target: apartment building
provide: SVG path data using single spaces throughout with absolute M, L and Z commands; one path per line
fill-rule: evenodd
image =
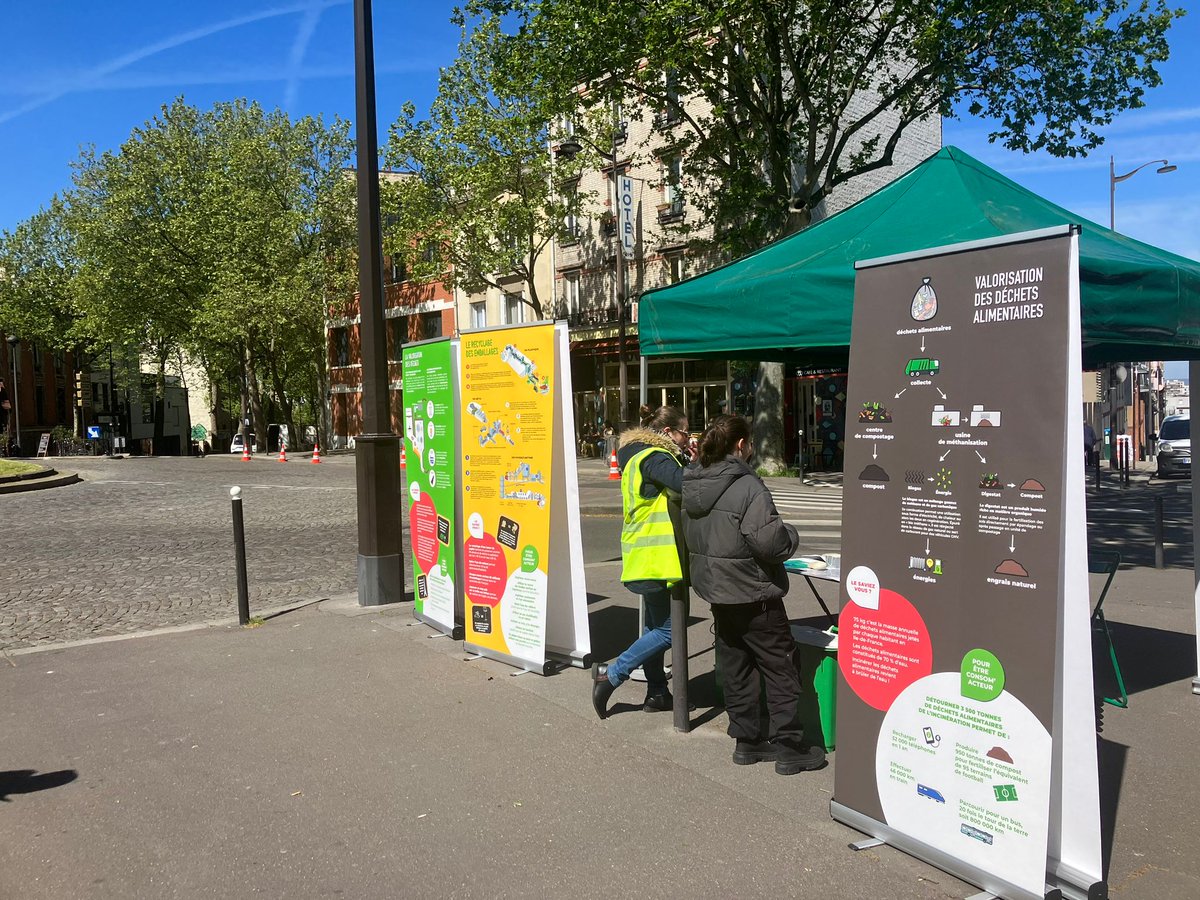
M 640 382 L 637 303 L 644 291 L 701 274 L 729 260 L 717 252 L 690 249 L 712 237 L 711 226 L 700 225 L 694 195 L 689 197 L 683 185 L 684 160 L 680 137 L 688 125 L 681 109 L 700 118 L 707 111 L 700 99 L 677 98 L 678 108 L 612 110 L 616 136 L 609 147 L 590 146 L 602 164 L 559 186 L 561 190 L 576 191 L 595 200 L 575 219 L 567 222 L 569 237 L 552 248 L 555 313 L 570 323 L 576 422 L 582 436 L 609 423 L 636 422 Z M 675 405 L 686 411 L 693 430 L 701 430 L 712 417 L 726 409 L 749 414 L 753 409 L 754 374 L 731 369 L 727 360 L 654 359 L 647 365 L 647 401 L 650 406 Z M 844 414 L 845 372 L 792 370 L 786 381 L 785 409 L 789 459 L 806 452 L 798 432 L 816 434 L 822 416 Z M 836 189 L 815 211 L 817 220 L 845 209 L 910 169 L 941 148 L 941 122 L 937 117 L 907 128 L 896 151 L 894 166 L 855 178 Z M 592 142 L 574 123 L 562 122 L 551 150 L 559 157 L 575 154 Z M 620 222 L 618 183 L 634 189 L 631 228 Z M 623 411 L 619 390 L 622 359 L 626 368 L 627 400 Z M 864 93 L 855 103 L 869 109 L 875 98 Z M 730 310 L 729 328 L 736 328 L 735 310 Z M 881 129 L 892 125 L 884 115 Z

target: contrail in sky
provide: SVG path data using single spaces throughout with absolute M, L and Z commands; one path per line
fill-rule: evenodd
M 13 109 L 0 113 L 0 124 L 4 123 L 48 104 L 95 80 L 117 72 L 129 66 L 160 53 L 203 38 L 259 21 L 303 12 L 310 15 L 316 10 L 318 14 L 324 8 L 345 3 L 350 0 L 324 0 L 318 4 L 305 3 L 273 8 L 187 31 L 161 40 L 114 58 L 80 75 L 76 81 L 41 95 Z

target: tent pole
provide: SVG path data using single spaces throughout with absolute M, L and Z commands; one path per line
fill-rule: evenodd
M 1194 598 L 1197 622 L 1200 623 L 1200 554 L 1200 539 L 1193 526 L 1193 569 Z M 1191 499 L 1192 503 L 1191 509 L 1193 525 L 1196 520 L 1196 512 L 1200 505 L 1200 479 L 1192 477 Z M 1200 694 L 1200 628 L 1197 628 L 1197 675 L 1192 678 L 1192 694 Z M 1189 390 L 1192 383 L 1200 385 L 1200 361 L 1192 359 L 1189 363 Z

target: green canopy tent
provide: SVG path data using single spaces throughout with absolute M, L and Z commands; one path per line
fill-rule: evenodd
M 1065 224 L 1081 224 L 1080 269 L 1084 365 L 1132 359 L 1200 359 L 1200 263 L 1128 238 L 1056 206 L 953 147 L 946 147 L 900 178 L 843 211 L 741 259 L 697 277 L 643 294 L 639 306 L 640 345 L 643 356 L 721 357 L 784 361 L 805 365 L 845 365 L 848 357 L 856 261 Z

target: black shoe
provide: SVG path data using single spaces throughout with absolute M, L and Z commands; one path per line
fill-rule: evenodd
M 766 741 L 752 741 L 738 738 L 733 755 L 733 762 L 738 765 L 751 765 L 759 762 L 776 760 L 780 753 L 780 746 Z
M 593 706 L 599 718 L 603 720 L 607 718 L 607 704 L 615 689 L 607 677 L 607 665 L 593 664 L 592 671 L 593 684 L 592 693 Z
M 662 692 L 656 693 L 648 693 L 643 705 L 643 710 L 647 712 L 652 712 L 671 711 L 673 708 L 673 697 L 669 691 L 663 690 Z
M 815 770 L 821 768 L 825 762 L 825 754 L 822 749 L 810 746 L 794 739 L 783 739 L 774 743 L 778 748 L 775 765 L 776 773 L 782 775 L 793 775 L 803 771 Z
M 673 705 L 674 701 L 673 696 L 669 691 L 664 691 L 660 693 L 652 694 L 648 693 L 642 709 L 646 712 L 654 712 L 669 711 L 673 710 Z M 697 708 L 695 703 L 689 700 L 688 707 L 689 712 L 694 712 Z

